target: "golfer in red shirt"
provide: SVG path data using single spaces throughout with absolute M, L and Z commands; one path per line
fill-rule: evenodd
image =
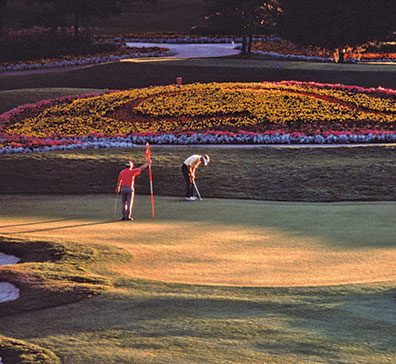
M 122 204 L 122 220 L 133 220 L 132 215 L 132 210 L 134 198 L 134 185 L 135 177 L 139 175 L 145 169 L 151 164 L 151 159 L 148 162 L 142 165 L 138 168 L 133 169 L 134 165 L 131 161 L 127 162 L 125 166 L 125 169 L 120 172 L 118 179 L 116 191 L 117 194 L 121 192 Z

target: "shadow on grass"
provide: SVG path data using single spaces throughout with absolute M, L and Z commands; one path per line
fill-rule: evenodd
M 20 232 L 18 232 L 18 234 L 22 234 L 40 232 L 50 231 L 66 229 L 70 228 L 87 227 L 85 226 L 99 225 L 108 224 L 120 221 L 118 220 L 108 220 L 110 221 L 97 222 L 93 223 L 81 224 L 73 225 L 61 226 L 50 228 L 41 229 L 31 230 Z M 2 232 L 3 235 L 11 235 L 16 234 L 13 232 Z M 70 220 L 68 219 L 60 219 L 62 220 L 57 220 L 59 221 Z M 30 224 L 26 224 L 24 225 L 28 225 Z M 16 225 L 14 226 L 18 226 L 20 225 Z
M 5 225 L 0 226 L 0 229 L 12 227 L 28 226 L 32 225 L 36 225 L 49 223 L 53 223 L 63 221 L 67 221 L 71 219 L 64 219 L 46 220 L 34 222 L 17 224 Z

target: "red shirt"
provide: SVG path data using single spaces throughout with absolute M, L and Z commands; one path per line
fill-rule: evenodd
M 121 182 L 121 187 L 127 187 L 132 188 L 134 187 L 134 183 L 135 177 L 136 176 L 140 175 L 140 169 L 136 168 L 131 170 L 128 167 L 120 172 L 118 179 L 118 186 L 119 186 Z

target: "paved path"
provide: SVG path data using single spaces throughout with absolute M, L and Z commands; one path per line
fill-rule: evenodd
M 164 58 L 197 58 L 220 57 L 240 54 L 240 51 L 234 48 L 239 44 L 229 43 L 223 43 L 215 44 L 217 43 L 203 44 L 177 44 L 155 43 L 127 42 L 128 47 L 163 47 L 168 48 L 176 53 L 174 55 L 165 57 L 155 57 L 159 59 Z M 88 64 L 86 65 L 81 65 L 62 67 L 46 68 L 42 69 L 26 70 L 14 71 L 0 72 L 0 78 L 4 77 L 43 73 L 69 71 L 84 68 L 97 66 L 99 64 Z M 109 63 L 114 63 L 112 62 L 104 62 L 100 64 Z M 135 58 L 132 60 L 136 60 L 139 58 Z
M 155 43 L 127 42 L 127 46 L 132 47 L 165 47 L 177 53 L 171 57 L 180 58 L 197 58 L 218 57 L 236 55 L 241 51 L 234 48 L 239 44 L 229 43 L 188 44 L 177 44 Z

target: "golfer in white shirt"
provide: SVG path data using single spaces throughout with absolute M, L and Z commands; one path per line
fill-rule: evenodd
M 210 159 L 207 154 L 203 155 L 198 155 L 194 154 L 196 155 L 192 155 L 185 160 L 181 167 L 183 175 L 185 179 L 186 185 L 186 200 L 193 201 L 197 199 L 194 195 L 193 197 L 194 192 L 195 172 L 198 167 L 203 162 L 205 166 L 209 163 Z

